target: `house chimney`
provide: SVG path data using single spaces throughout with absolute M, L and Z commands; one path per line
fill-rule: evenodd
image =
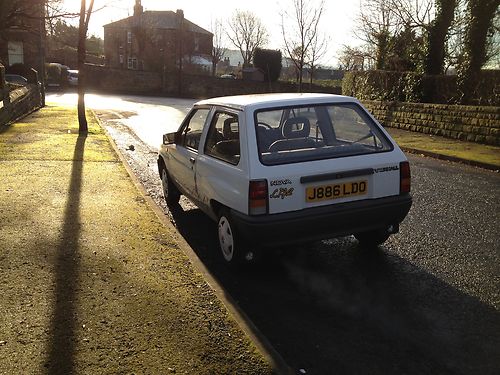
M 138 16 L 142 14 L 143 12 L 143 6 L 141 4 L 141 0 L 137 0 L 135 1 L 134 12 L 134 16 Z
M 176 13 L 179 18 L 180 19 L 184 19 L 184 14 L 182 9 L 177 9 Z

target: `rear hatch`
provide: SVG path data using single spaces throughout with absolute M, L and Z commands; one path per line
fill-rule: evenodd
M 268 213 L 276 213 L 294 211 L 307 208 L 398 195 L 400 191 L 400 163 L 407 159 L 387 134 L 358 102 L 342 102 L 300 105 L 260 110 L 255 113 L 256 134 L 260 164 L 256 165 L 252 174 L 266 180 L 268 184 Z
M 302 163 L 291 166 L 269 167 L 267 175 L 269 198 L 268 205 L 270 213 L 290 212 L 307 208 L 370 199 L 374 199 L 397 195 L 400 193 L 400 161 L 403 159 L 393 156 L 389 162 L 386 154 L 384 158 L 378 157 L 368 159 L 364 157 L 345 158 L 333 161 L 327 161 Z

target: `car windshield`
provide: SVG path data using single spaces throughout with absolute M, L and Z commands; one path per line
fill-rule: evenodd
M 264 165 L 273 165 L 331 158 L 383 152 L 392 150 L 391 144 L 366 112 L 358 105 L 354 103 L 343 103 L 339 104 L 317 105 L 277 108 L 257 111 L 255 115 L 256 128 L 260 159 Z

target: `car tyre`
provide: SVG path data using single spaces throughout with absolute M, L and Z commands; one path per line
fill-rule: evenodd
M 164 198 L 168 206 L 173 206 L 178 204 L 181 195 L 177 187 L 173 183 L 166 169 L 167 168 L 162 168 L 161 173 L 161 178 Z
M 217 227 L 219 246 L 223 258 L 228 265 L 233 266 L 241 265 L 245 260 L 246 250 L 240 241 L 239 235 L 233 221 L 229 209 L 220 209 Z
M 354 234 L 355 238 L 359 241 L 360 245 L 364 247 L 377 247 L 383 243 L 389 238 L 390 234 L 385 230 L 375 230 L 371 231 Z

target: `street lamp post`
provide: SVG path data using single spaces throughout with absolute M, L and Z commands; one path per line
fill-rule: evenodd
M 178 11 L 177 9 L 177 14 L 179 18 L 179 34 L 178 43 L 179 47 L 178 51 L 179 55 L 178 74 L 178 92 L 179 96 L 182 96 L 182 84 L 183 62 L 183 34 L 184 16 L 183 11 L 179 9 Z
M 41 2 L 39 6 L 39 14 L 40 18 L 39 25 L 39 36 L 38 40 L 39 58 L 39 68 L 40 94 L 41 98 L 40 99 L 41 106 L 44 107 L 45 105 L 45 33 L 46 35 L 45 26 L 45 9 L 44 2 Z

